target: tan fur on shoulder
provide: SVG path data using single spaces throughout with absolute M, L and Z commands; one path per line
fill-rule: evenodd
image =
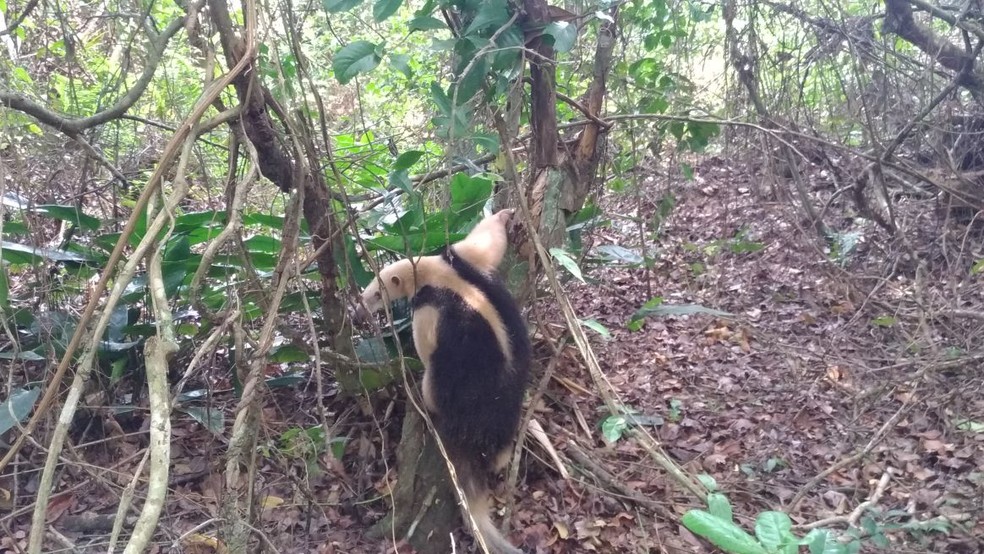
M 371 312 L 381 310 L 384 304 L 402 298 L 412 298 L 421 287 L 428 286 L 449 289 L 462 298 L 469 307 L 482 315 L 492 328 L 503 353 L 509 361 L 512 351 L 507 331 L 497 311 L 482 292 L 462 279 L 447 262 L 439 256 L 419 257 L 415 265 L 409 260 L 401 260 L 387 266 L 380 271 L 379 279 L 373 281 L 364 291 L 362 297 L 367 309 Z M 386 288 L 380 290 L 379 282 Z

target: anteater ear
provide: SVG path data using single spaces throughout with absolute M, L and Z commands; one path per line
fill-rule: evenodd
M 401 285 L 401 279 L 399 276 L 395 275 L 391 277 L 391 282 L 395 287 L 399 288 Z

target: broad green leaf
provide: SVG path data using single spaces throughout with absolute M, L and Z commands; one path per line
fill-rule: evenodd
M 708 511 L 713 515 L 726 521 L 731 522 L 733 521 L 733 512 L 729 501 L 724 494 L 713 492 L 708 495 L 707 499 Z
M 408 193 L 412 191 L 413 186 L 407 170 L 402 169 L 393 172 L 389 175 L 388 180 L 390 188 L 395 188 Z
M 798 544 L 808 546 L 810 554 L 846 554 L 846 549 L 828 529 L 814 529 L 804 537 L 798 541 Z
M 549 251 L 552 256 L 569 272 L 576 278 L 582 282 L 586 282 L 576 261 L 567 252 L 560 248 L 551 248 Z
M 554 42 L 554 49 L 558 52 L 569 52 L 573 47 L 577 38 L 577 26 L 566 21 L 553 22 L 547 25 L 544 30 L 544 34 L 552 37 Z
M 481 58 L 470 63 L 468 73 L 460 78 L 456 85 L 456 91 L 453 98 L 457 106 L 461 106 L 473 98 L 481 89 L 485 82 L 485 78 L 490 64 L 487 56 L 483 55 Z
M 34 406 L 41 392 L 40 388 L 35 387 L 30 389 L 23 388 L 14 390 L 9 398 L 0 404 L 0 435 L 2 435 L 18 423 L 24 421 L 30 413 Z
M 696 534 L 705 538 L 726 552 L 733 554 L 770 554 L 751 535 L 735 524 L 717 517 L 703 510 L 691 510 L 682 517 L 682 522 L 687 529 Z
M 431 83 L 430 91 L 432 100 L 442 114 L 449 117 L 454 112 L 451 99 L 436 81 Z
M 409 170 L 413 165 L 417 163 L 424 154 L 424 152 L 419 150 L 413 150 L 402 153 L 393 164 L 393 170 Z
M 59 250 L 43 248 L 37 248 L 22 244 L 3 241 L 0 241 L 0 249 L 2 249 L 2 258 L 10 263 L 21 264 L 25 264 L 38 263 L 44 260 L 59 262 L 64 262 L 83 263 L 90 261 L 90 257 L 63 250 Z
M 601 424 L 602 434 L 606 441 L 610 443 L 614 443 L 621 439 L 625 431 L 628 427 L 628 421 L 624 415 L 610 415 L 603 420 Z
M 311 360 L 311 356 L 302 349 L 291 344 L 285 344 L 271 353 L 269 356 L 269 361 L 275 363 L 306 362 Z
M 419 16 L 412 19 L 409 24 L 409 28 L 411 32 L 416 31 L 439 30 L 446 29 L 447 25 L 443 21 L 431 16 Z
M 244 241 L 244 245 L 249 252 L 256 253 L 277 254 L 280 250 L 282 244 L 280 240 L 267 235 L 256 235 Z
M 33 211 L 55 219 L 71 222 L 85 229 L 94 230 L 100 227 L 101 222 L 98 218 L 84 214 L 80 209 L 73 206 L 55 205 L 38 205 L 33 208 Z
M 184 406 L 177 408 L 187 414 L 215 435 L 222 435 L 224 430 L 224 414 L 219 408 L 207 407 Z
M 706 474 L 698 474 L 697 478 L 704 486 L 706 488 L 710 491 L 716 491 L 718 488 L 716 481 L 712 475 Z
M 323 0 L 323 6 L 328 13 L 337 13 L 350 10 L 355 7 L 361 4 L 363 0 Z
M 373 16 L 376 22 L 382 22 L 394 14 L 402 4 L 403 0 L 376 0 L 373 6 Z
M 605 340 L 609 340 L 612 338 L 609 329 L 602 324 L 598 321 L 594 319 L 586 319 L 584 320 L 580 320 L 581 325 L 590 329 L 596 332 L 602 336 Z
M 364 40 L 358 40 L 350 43 L 337 52 L 333 61 L 333 69 L 336 79 L 342 84 L 346 84 L 359 74 L 371 71 L 380 63 L 381 57 L 377 52 L 379 47 L 375 44 Z
M 774 511 L 767 511 L 759 514 L 756 520 L 755 530 L 756 536 L 760 543 L 768 549 L 774 551 L 779 549 L 783 545 L 790 542 L 795 542 L 795 538 L 791 533 L 792 523 L 788 515 L 782 512 Z
M 490 0 L 482 3 L 475 17 L 464 32 L 462 36 L 466 36 L 477 33 L 493 25 L 497 29 L 507 22 L 509 18 L 505 2 L 501 0 Z
M 514 67 L 515 64 L 525 43 L 525 37 L 522 29 L 519 24 L 514 24 L 500 35 L 496 40 L 497 51 L 495 52 L 492 64 L 492 70 L 502 72 Z
M 388 56 L 390 66 L 402 74 L 410 80 L 413 76 L 413 70 L 410 66 L 410 56 L 406 54 L 401 54 L 389 53 Z
M 477 216 L 488 201 L 492 192 L 493 184 L 490 179 L 477 176 L 469 176 L 464 173 L 458 173 L 451 180 L 451 213 L 454 217 L 451 223 L 452 228 L 471 220 Z

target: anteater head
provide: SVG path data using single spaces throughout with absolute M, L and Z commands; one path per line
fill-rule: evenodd
M 389 303 L 399 299 L 412 296 L 415 289 L 414 268 L 410 260 L 403 259 L 388 265 L 381 270 L 378 277 L 369 283 L 362 293 L 361 298 L 364 309 L 360 309 L 357 314 L 357 319 L 368 319 L 372 314 L 381 310 Z

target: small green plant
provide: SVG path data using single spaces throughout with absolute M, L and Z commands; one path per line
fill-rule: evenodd
M 841 542 L 833 532 L 825 529 L 814 529 L 805 536 L 799 537 L 793 533 L 791 519 L 784 512 L 766 511 L 759 514 L 756 519 L 754 536 L 747 532 L 734 522 L 732 508 L 726 496 L 717 492 L 711 492 L 707 499 L 708 510 L 691 510 L 683 516 L 682 522 L 688 530 L 706 539 L 725 552 L 732 554 L 797 554 L 800 550 L 800 546 L 807 546 L 811 554 L 854 554 L 860 550 L 860 540 L 856 537 L 850 537 L 848 542 Z

